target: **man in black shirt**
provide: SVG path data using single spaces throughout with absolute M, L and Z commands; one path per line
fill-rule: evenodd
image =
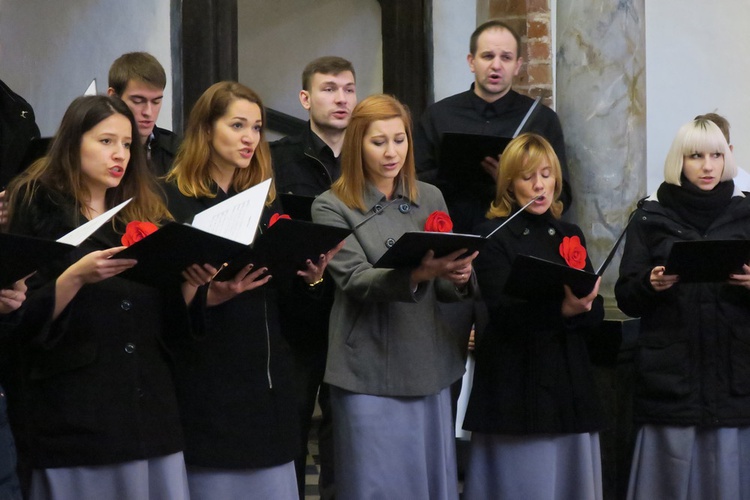
M 346 129 L 357 101 L 354 69 L 350 62 L 339 57 L 328 56 L 316 59 L 307 65 L 302 74 L 302 89 L 299 94 L 300 103 L 309 113 L 309 124 L 301 135 L 284 138 L 271 144 L 272 159 L 277 192 L 306 196 L 316 196 L 327 190 L 340 174 L 340 154 Z M 333 451 L 330 408 L 327 385 L 323 383 L 327 353 L 328 319 L 333 301 L 334 284 L 328 276 L 321 285 L 320 296 L 304 304 L 287 300 L 281 300 L 281 320 L 282 332 L 289 343 L 295 360 L 295 376 L 298 383 L 299 405 L 303 448 L 295 464 L 297 472 L 300 499 L 304 499 L 304 472 L 308 438 L 316 397 L 322 412 L 320 427 L 318 432 L 321 470 L 319 486 L 321 499 L 334 498 Z
M 494 185 L 491 180 L 497 177 L 498 159 L 490 157 L 484 159 L 481 165 L 489 175 L 484 185 L 473 185 L 467 188 L 459 188 L 448 183 L 440 168 L 439 150 L 443 134 L 447 132 L 457 132 L 511 138 L 533 104 L 533 100 L 512 90 L 513 79 L 517 75 L 522 64 L 520 53 L 520 37 L 505 23 L 495 20 L 491 20 L 479 26 L 471 36 L 469 53 L 466 60 L 476 79 L 469 90 L 444 99 L 428 107 L 415 130 L 415 156 L 419 178 L 437 185 L 443 192 L 451 214 L 456 232 L 470 232 L 476 224 L 484 220 L 484 215 L 494 197 Z M 545 137 L 552 145 L 560 161 L 565 181 L 561 198 L 567 210 L 572 200 L 567 178 L 567 164 L 562 130 L 556 112 L 540 104 L 538 109 L 524 127 L 524 131 L 535 132 Z
M 164 176 L 171 167 L 180 142 L 178 136 L 172 132 L 155 126 L 159 116 L 166 84 L 166 74 L 161 64 L 150 54 L 143 52 L 125 53 L 114 61 L 109 71 L 108 94 L 120 97 L 128 106 L 134 115 L 138 128 L 141 143 L 145 145 L 149 167 L 156 176 Z

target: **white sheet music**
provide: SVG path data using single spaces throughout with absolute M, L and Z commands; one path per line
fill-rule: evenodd
M 57 242 L 77 246 L 84 241 L 98 229 L 112 218 L 118 212 L 130 202 L 132 197 L 113 208 L 107 211 L 58 239 Z
M 271 183 L 271 178 L 255 186 L 235 195 L 211 208 L 204 210 L 195 216 L 192 223 L 193 227 L 247 245 L 251 244 L 255 236 L 256 232 Z
M 83 95 L 86 96 L 93 96 L 97 95 L 96 79 L 94 78 L 91 83 L 86 90 Z

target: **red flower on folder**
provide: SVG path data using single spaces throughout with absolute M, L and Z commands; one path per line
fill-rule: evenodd
M 446 212 L 440 211 L 433 211 L 428 217 L 425 223 L 424 230 L 430 232 L 451 232 L 453 228 L 453 224 L 451 218 Z
M 268 228 L 275 224 L 278 220 L 283 219 L 290 219 L 291 221 L 291 217 L 287 214 L 274 213 L 270 218 L 270 220 L 268 224 Z
M 567 237 L 566 235 L 559 247 L 560 254 L 569 266 L 576 269 L 582 269 L 585 267 L 586 263 L 587 252 L 585 248 L 581 243 L 579 236 Z
M 131 221 L 126 225 L 126 230 L 121 239 L 122 245 L 129 246 L 141 240 L 158 229 L 156 225 L 150 222 L 136 221 Z

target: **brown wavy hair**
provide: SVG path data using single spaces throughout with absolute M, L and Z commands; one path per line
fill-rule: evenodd
M 542 163 L 549 163 L 555 182 L 554 199 L 550 207 L 550 211 L 554 217 L 559 219 L 562 213 L 563 205 L 559 198 L 562 188 L 562 173 L 559 161 L 550 143 L 540 135 L 532 133 L 524 133 L 512 140 L 507 146 L 501 156 L 496 187 L 496 196 L 485 216 L 489 219 L 506 216 L 516 209 L 520 207 L 511 188 L 513 181 L 526 174 L 534 172 Z
M 81 214 L 81 209 L 90 196 L 81 167 L 81 146 L 83 135 L 105 119 L 116 114 L 124 115 L 131 124 L 131 134 L 130 158 L 121 181 L 117 187 L 107 189 L 105 196 L 106 209 L 110 209 L 129 198 L 134 199 L 113 218 L 114 228 L 122 227 L 130 221 L 137 220 L 159 223 L 172 218 L 166 207 L 163 194 L 147 165 L 144 149 L 140 142 L 136 123 L 130 110 L 124 102 L 116 97 L 99 95 L 80 97 L 74 100 L 67 109 L 47 154 L 38 160 L 11 182 L 8 188 L 9 221 L 13 216 L 14 209 L 24 203 L 30 205 L 38 188 L 42 186 L 50 190 L 70 196 L 75 200 L 76 214 Z
M 258 105 L 261 111 L 262 123 L 260 141 L 252 157 L 249 167 L 243 169 L 237 168 L 234 173 L 231 186 L 239 193 L 265 180 L 273 177 L 271 165 L 270 149 L 265 138 L 266 119 L 264 106 L 258 95 L 251 89 L 239 83 L 230 81 L 223 81 L 214 84 L 203 93 L 194 106 L 190 114 L 184 138 L 175 159 L 173 167 L 165 179 L 169 182 L 174 182 L 183 195 L 194 198 L 203 197 L 214 198 L 216 194 L 213 188 L 214 182 L 210 174 L 212 148 L 210 138 L 210 133 L 216 121 L 222 117 L 233 102 L 242 99 Z M 272 182 L 266 202 L 270 204 L 275 199 L 275 188 Z
M 378 94 L 364 99 L 354 108 L 350 122 L 347 128 L 341 154 L 341 176 L 331 187 L 332 191 L 350 208 L 357 208 L 363 211 L 368 210 L 364 203 L 364 196 L 366 184 L 366 176 L 363 153 L 363 142 L 370 125 L 375 121 L 401 118 L 404 124 L 408 143 L 408 152 L 403 166 L 395 180 L 395 185 L 401 184 L 404 193 L 411 201 L 417 201 L 418 193 L 414 156 L 410 114 L 406 107 L 393 96 Z

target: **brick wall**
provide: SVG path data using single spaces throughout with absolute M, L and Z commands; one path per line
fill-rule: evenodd
M 554 53 L 551 36 L 551 18 L 549 0 L 487 0 L 489 18 L 496 18 L 505 22 L 518 32 L 522 39 L 521 57 L 523 58 L 523 64 L 519 73 L 515 80 L 513 88 L 517 91 L 532 97 L 543 96 L 543 103 L 549 106 L 554 106 L 554 96 L 552 66 L 552 58 Z

